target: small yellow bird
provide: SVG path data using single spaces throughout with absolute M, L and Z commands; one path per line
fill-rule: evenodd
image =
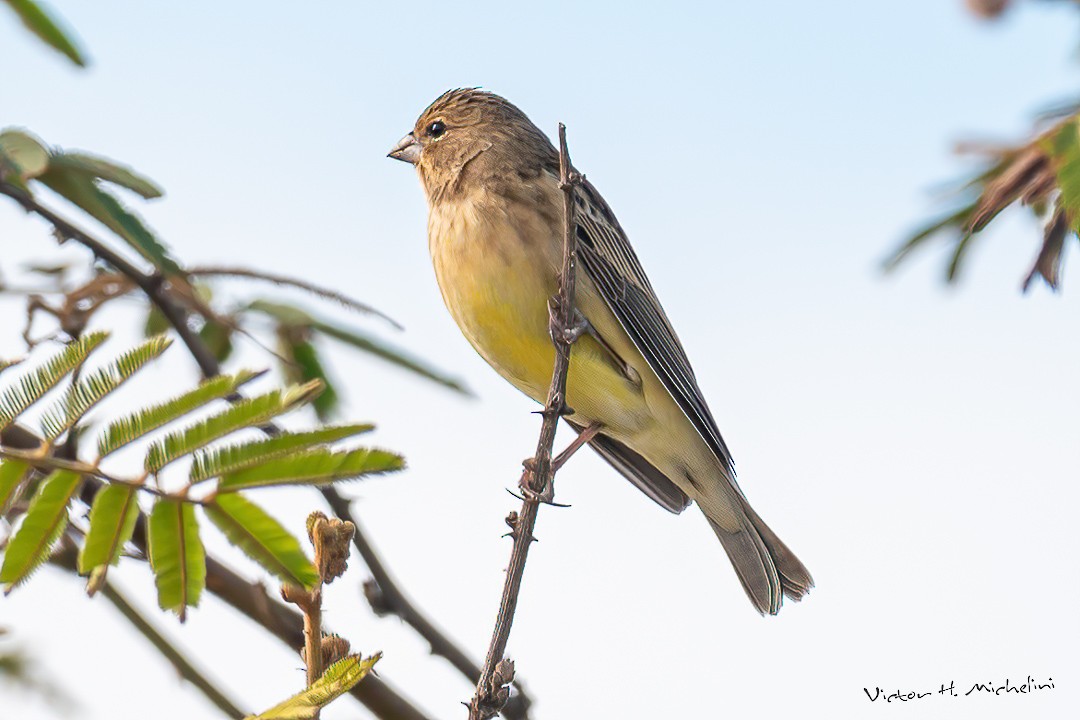
M 601 428 L 589 444 L 616 469 L 665 509 L 677 514 L 696 501 L 719 538 L 755 608 L 762 613 L 777 614 L 785 595 L 799 601 L 814 584 L 808 570 L 752 509 L 736 483 L 732 459 L 699 388 L 688 359 L 625 234 L 608 205 L 586 180 L 576 194 L 576 230 L 580 263 L 575 307 L 584 319 L 585 333 L 572 347 L 565 402 L 575 411 L 566 419 L 578 433 L 593 425 Z M 564 219 L 558 154 L 547 137 L 515 106 L 499 96 L 475 89 L 456 89 L 439 96 L 420 116 L 413 129 L 388 155 L 416 166 L 427 197 L 429 248 L 445 305 L 474 349 L 505 379 L 537 402 L 545 402 L 555 357 L 550 337 L 548 301 L 557 291 Z

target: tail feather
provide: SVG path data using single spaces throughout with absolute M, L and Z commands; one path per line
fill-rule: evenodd
M 800 561 L 748 505 L 743 502 L 745 514 L 738 530 L 733 532 L 709 518 L 710 523 L 733 565 L 745 591 L 759 613 L 774 615 L 778 613 L 785 595 L 795 601 L 801 600 L 814 585 L 810 574 Z
M 785 595 L 795 601 L 800 601 L 814 586 L 814 582 L 808 570 L 795 555 L 748 505 L 744 504 L 749 518 L 760 535 L 772 558 L 779 575 Z
M 747 595 L 759 613 L 777 614 L 782 603 L 782 583 L 772 558 L 760 535 L 748 520 L 736 531 L 732 532 L 710 519 L 710 524 L 726 552 Z

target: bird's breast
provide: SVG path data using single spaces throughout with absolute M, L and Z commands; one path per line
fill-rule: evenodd
M 432 207 L 429 217 L 429 246 L 438 283 L 447 308 L 469 342 L 499 373 L 529 396 L 540 401 L 545 397 L 555 354 L 548 335 L 547 299 L 556 291 L 558 248 L 552 236 L 556 229 L 539 214 L 524 206 L 504 200 L 482 202 L 474 198 L 466 198 L 460 201 L 444 202 Z

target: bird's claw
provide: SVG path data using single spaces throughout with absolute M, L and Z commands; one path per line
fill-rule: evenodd
M 569 326 L 565 325 L 563 319 L 562 304 L 560 296 L 556 295 L 548 301 L 549 321 L 549 331 L 553 341 L 566 345 L 571 345 L 584 335 L 591 331 L 591 326 L 588 321 L 580 312 L 575 309 L 573 323 Z

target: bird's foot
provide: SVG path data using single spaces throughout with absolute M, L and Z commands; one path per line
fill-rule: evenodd
M 549 332 L 554 342 L 568 346 L 573 344 L 583 335 L 592 333 L 592 328 L 589 322 L 580 312 L 575 309 L 573 322 L 568 326 L 564 323 L 562 305 L 562 299 L 560 295 L 555 295 L 548 301 L 549 321 Z

